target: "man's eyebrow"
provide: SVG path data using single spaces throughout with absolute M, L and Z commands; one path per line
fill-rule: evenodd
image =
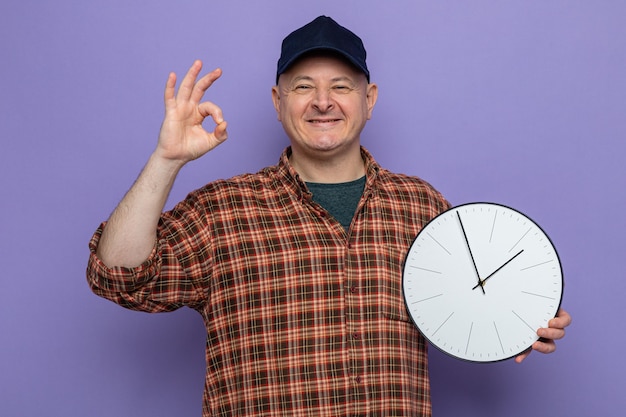
M 331 79 L 331 82 L 335 82 L 344 81 L 349 82 L 353 84 L 356 84 L 353 78 L 345 75 L 340 75 L 342 76 L 338 76 Z M 309 81 L 313 82 L 314 81 L 313 77 L 306 75 L 298 75 L 298 76 L 293 77 L 292 82 L 305 81 Z
M 300 76 L 295 76 L 292 80 L 292 84 L 293 82 L 302 81 L 313 81 L 313 78 L 309 76 L 305 75 L 298 75 Z

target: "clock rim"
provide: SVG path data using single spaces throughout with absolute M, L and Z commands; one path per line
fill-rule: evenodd
M 447 351 L 440 347 L 424 334 L 417 323 L 414 319 L 411 313 L 406 296 L 405 285 L 405 275 L 408 257 L 415 242 L 429 225 L 441 217 L 452 211 L 468 206 L 477 205 L 488 205 L 496 207 L 501 207 L 513 211 L 526 218 L 542 231 L 548 240 L 555 254 L 558 263 L 560 274 L 560 295 L 556 310 L 554 317 L 558 317 L 557 316 L 562 304 L 565 286 L 563 266 L 560 256 L 553 241 L 545 230 L 532 218 L 523 212 L 519 210 L 504 204 L 484 201 L 475 201 L 452 206 L 441 212 L 427 222 L 420 230 L 412 240 L 405 254 L 402 266 L 402 295 L 407 313 L 411 321 L 420 334 L 427 342 L 428 346 L 432 346 L 446 355 L 461 361 L 484 364 L 501 362 L 509 360 L 531 349 L 533 344 L 542 338 L 537 336 L 530 344 L 515 354 L 502 358 L 490 360 L 474 360 L 459 356 Z

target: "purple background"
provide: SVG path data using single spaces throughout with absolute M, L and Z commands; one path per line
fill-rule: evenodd
M 522 366 L 509 361 L 490 365 L 463 363 L 431 350 L 434 416 L 618 416 L 626 410 L 626 368 L 623 357 L 626 280 L 624 276 L 626 93 L 626 3 L 620 0 L 428 1 L 322 1 L 299 3 L 292 0 L 250 1 L 153 0 L 59 1 L 3 0 L 0 6 L 0 209 L 0 416 L 200 416 L 204 368 L 204 336 L 200 316 L 188 309 L 165 315 L 134 314 L 91 294 L 84 280 L 88 240 L 99 223 L 107 217 L 137 175 L 155 145 L 163 112 L 162 91 L 169 70 L 182 74 L 196 57 L 205 60 L 207 70 L 220 65 L 225 73 L 207 96 L 222 107 L 229 124 L 229 140 L 210 154 L 183 169 L 167 207 L 207 181 L 273 165 L 287 142 L 271 105 L 270 94 L 280 42 L 288 32 L 324 13 L 360 34 L 367 46 L 373 80 L 379 84 L 379 101 L 362 141 L 386 168 L 424 177 L 456 204 L 483 199 L 507 204 L 526 212 L 546 230 L 559 250 L 567 282 L 563 304 L 575 321 L 554 355 L 533 354 Z

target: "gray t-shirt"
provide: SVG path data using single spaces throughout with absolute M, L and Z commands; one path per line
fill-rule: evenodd
M 347 231 L 350 225 L 365 186 L 366 177 L 364 176 L 356 180 L 343 183 L 313 183 L 307 182 L 306 184 L 313 196 L 313 200 L 329 212 L 344 228 Z

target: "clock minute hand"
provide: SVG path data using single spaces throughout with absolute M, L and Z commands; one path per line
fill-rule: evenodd
M 475 289 L 479 286 L 483 287 L 485 284 L 485 282 L 499 271 L 523 252 L 524 250 L 522 249 L 516 254 L 511 258 L 503 264 L 488 276 L 480 282 L 475 286 L 471 289 Z M 484 288 L 483 291 L 484 293 Z
M 459 212 L 457 211 L 456 213 L 458 218 L 465 241 L 475 270 L 478 282 L 478 283 L 473 289 L 477 288 L 479 285 L 484 295 L 485 291 L 483 287 L 484 280 L 481 280 L 470 246 Z

